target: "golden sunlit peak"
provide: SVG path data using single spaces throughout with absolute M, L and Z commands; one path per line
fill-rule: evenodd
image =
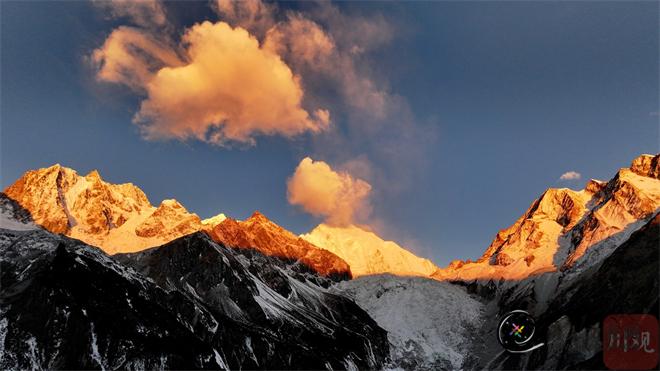
M 268 220 L 268 218 L 258 210 L 255 210 L 249 219 L 258 220 Z
M 84 177 L 88 179 L 93 179 L 102 180 L 100 173 L 99 174 L 98 170 L 95 169 L 91 171 Z

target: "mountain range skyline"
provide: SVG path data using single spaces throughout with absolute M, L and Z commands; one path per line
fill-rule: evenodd
M 95 169 L 83 177 L 72 169 L 56 164 L 47 168 L 28 171 L 4 190 L 4 194 L 29 212 L 34 221 L 49 231 L 77 238 L 110 254 L 139 252 L 200 231 L 226 246 L 257 250 L 265 255 L 297 261 L 323 276 L 343 279 L 384 273 L 405 276 L 416 276 L 447 280 L 524 279 L 535 275 L 593 264 L 590 253 L 601 259 L 655 215 L 660 204 L 660 155 L 638 155 L 627 168 L 621 168 L 610 181 L 589 180 L 583 190 L 575 191 L 565 188 L 549 188 L 533 201 L 526 212 L 510 227 L 500 229 L 479 260 L 465 258 L 453 261 L 447 267 L 436 264 L 392 241 L 387 241 L 367 228 L 355 225 L 344 226 L 321 223 L 307 233 L 296 235 L 283 228 L 257 210 L 247 219 L 237 220 L 221 212 L 211 218 L 203 220 L 173 198 L 162 200 L 157 207 L 151 204 L 147 195 L 133 183 L 115 184 L 106 182 Z
M 145 0 L 29 1 L 1 0 L 0 17 L 0 369 L 61 370 L 79 369 L 180 370 L 476 370 L 653 369 L 658 361 L 660 206 L 660 69 L 657 1 L 397 1 Z
M 338 227 L 321 224 L 307 234 L 296 236 L 257 211 L 244 221 L 221 214 L 203 221 L 174 199 L 165 199 L 157 207 L 133 184 L 107 184 L 96 170 L 84 176 L 59 165 L 28 171 L 0 194 L 0 242 L 2 289 L 0 296 L 0 366 L 11 368 L 117 368 L 158 369 L 220 368 L 402 369 L 525 369 L 602 368 L 601 319 L 611 313 L 658 313 L 658 242 L 660 221 L 660 155 L 639 155 L 607 181 L 590 181 L 582 191 L 549 188 L 539 196 L 513 225 L 500 230 L 478 260 L 458 260 L 442 268 L 358 226 Z M 520 357 L 492 344 L 501 314 L 522 308 L 536 319 L 538 338 L 552 352 L 535 353 L 535 357 Z
M 27 169 L 46 167 L 59 162 L 85 174 L 96 168 L 111 183 L 135 182 L 151 199 L 160 200 L 174 197 L 205 220 L 220 212 L 244 220 L 258 209 L 298 236 L 324 221 L 353 219 L 442 267 L 457 259 L 478 259 L 499 229 L 516 220 L 529 203 L 551 185 L 578 189 L 590 179 L 610 180 L 614 170 L 641 153 L 657 153 L 657 18 L 657 3 L 539 4 L 377 3 L 255 3 L 253 10 L 239 9 L 227 2 L 164 3 L 153 0 L 131 9 L 126 2 L 2 3 L 2 169 L 0 185 L 4 190 Z M 170 82 L 155 79 L 158 69 L 188 66 L 215 83 L 216 70 L 201 68 L 209 57 L 218 66 L 239 68 L 247 62 L 214 54 L 240 44 L 248 48 L 253 73 L 237 75 L 258 77 L 259 84 L 222 80 L 213 86 L 242 87 L 220 91 L 201 84 L 196 100 L 204 115 L 184 115 L 167 107 L 187 107 L 183 88 L 175 103 L 163 100 Z M 334 206 L 315 202 L 308 192 L 289 193 L 319 171 L 350 190 L 332 198 Z M 112 59 L 125 43 L 147 50 L 161 62 L 155 67 L 130 54 Z M 281 112 L 252 93 L 267 86 L 284 105 Z M 269 63 L 299 79 L 277 79 L 259 66 Z M 226 122 L 220 131 L 203 131 L 219 111 Z M 228 102 L 246 102 L 242 117 L 228 109 Z M 301 44 L 298 34 L 314 42 Z M 359 212 L 345 206 L 362 204 Z M 346 195 L 362 195 L 356 201 Z

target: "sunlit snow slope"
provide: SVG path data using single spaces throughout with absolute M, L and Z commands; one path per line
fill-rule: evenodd
M 399 275 L 420 276 L 428 276 L 438 269 L 431 261 L 417 256 L 392 241 L 385 241 L 374 233 L 353 225 L 345 227 L 336 227 L 325 224 L 320 224 L 309 233 L 300 236 L 304 239 L 321 248 L 328 250 L 346 261 L 349 265 L 354 277 L 382 273 L 390 273 Z

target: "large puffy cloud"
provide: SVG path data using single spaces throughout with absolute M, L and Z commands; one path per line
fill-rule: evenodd
M 277 53 L 295 70 L 301 74 L 307 85 L 322 86 L 321 90 L 327 90 L 328 83 L 332 84 L 341 96 L 343 103 L 370 116 L 381 118 L 386 117 L 389 95 L 384 85 L 371 78 L 368 63 L 357 63 L 362 54 L 386 43 L 392 38 L 393 31 L 386 21 L 381 17 L 366 18 L 358 16 L 347 16 L 328 2 L 315 3 L 310 11 L 305 14 L 293 11 L 283 12 L 275 5 L 257 0 L 234 1 L 230 0 L 216 0 L 215 8 L 221 18 L 232 24 L 245 28 L 264 42 L 264 47 Z
M 287 181 L 288 197 L 289 204 L 301 206 L 305 211 L 317 216 L 322 216 L 326 218 L 326 222 L 337 225 L 346 225 L 352 223 L 357 219 L 366 217 L 370 212 L 369 196 L 371 191 L 371 185 L 363 180 L 355 178 L 350 173 L 334 171 L 327 163 L 320 161 L 314 161 L 307 156 L 300 162 L 291 178 Z
M 261 48 L 257 40 L 241 28 L 232 28 L 224 22 L 213 23 L 206 22 L 194 26 L 184 35 L 183 41 L 187 48 L 188 63 L 179 67 L 167 67 L 160 70 L 146 86 L 148 97 L 142 104 L 136 119 L 143 127 L 148 138 L 172 137 L 182 139 L 190 136 L 222 145 L 227 140 L 250 142 L 254 134 L 279 134 L 291 136 L 307 131 L 320 131 L 328 125 L 329 115 L 327 111 L 318 110 L 312 118 L 301 106 L 303 91 L 297 78 L 286 64 L 275 54 Z
M 184 33 L 178 52 L 170 43 L 159 41 L 146 31 L 134 28 L 120 27 L 111 34 L 102 47 L 93 52 L 92 59 L 100 66 L 97 77 L 102 80 L 120 83 L 145 92 L 146 97 L 134 119 L 147 139 L 184 139 L 193 138 L 220 145 L 233 141 L 253 144 L 255 135 L 283 135 L 289 137 L 308 131 L 319 132 L 328 126 L 330 118 L 328 110 L 318 109 L 311 115 L 302 106 L 304 92 L 298 78 L 277 54 L 260 46 L 258 41 L 242 28 L 234 28 L 223 22 L 212 23 L 207 21 L 193 26 Z

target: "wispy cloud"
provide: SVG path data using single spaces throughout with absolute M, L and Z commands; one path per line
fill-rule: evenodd
M 167 17 L 164 8 L 159 0 L 103 0 L 94 2 L 95 5 L 103 10 L 112 17 L 117 18 L 128 18 L 132 23 L 145 28 L 158 27 L 162 27 L 166 25 L 167 21 Z
M 581 178 L 581 174 L 579 172 L 573 171 L 569 171 L 561 175 L 559 179 L 564 181 L 567 180 L 577 180 Z

